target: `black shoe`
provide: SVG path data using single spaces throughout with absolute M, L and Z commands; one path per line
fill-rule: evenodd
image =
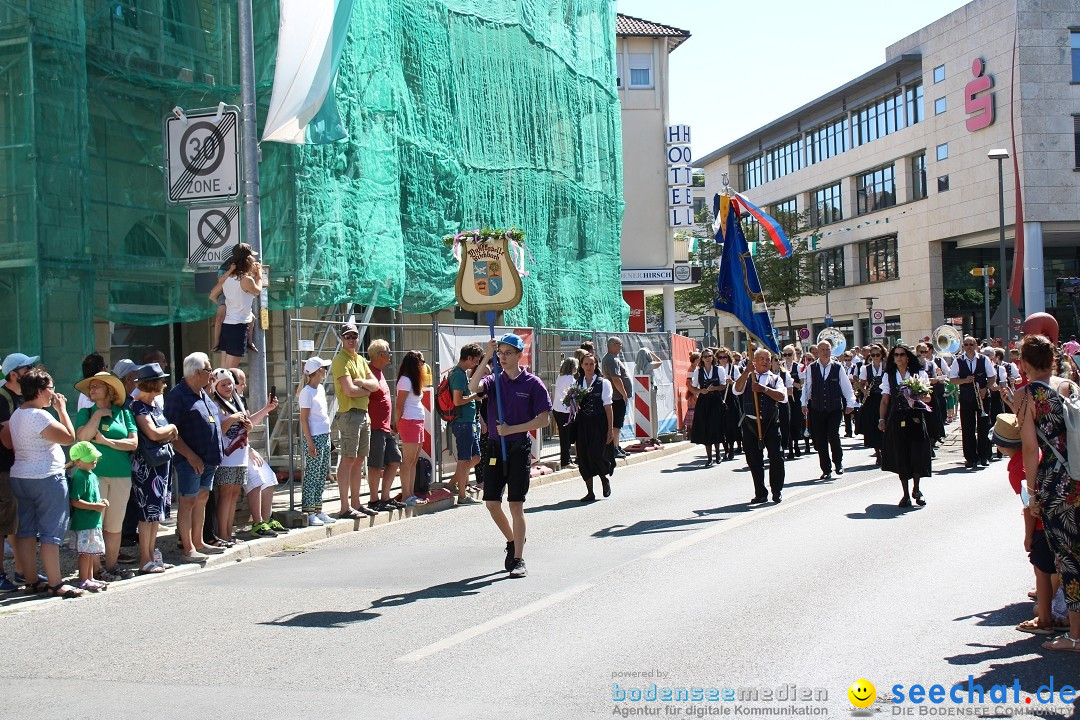
M 789 460 L 793 460 L 795 459 L 795 455 L 794 453 L 789 451 L 786 455 L 786 459 Z
M 595 495 L 591 493 L 579 499 L 579 502 L 584 503 L 588 503 L 596 501 Z M 508 548 L 508 552 L 512 552 L 512 543 L 510 543 Z
M 369 502 L 366 507 L 376 512 L 386 511 L 384 510 L 393 509 L 387 507 L 387 501 L 377 500 L 378 501 Z
M 903 508 L 908 508 L 912 506 L 911 499 L 906 496 L 898 503 L 898 507 Z
M 509 577 L 514 578 L 522 578 L 527 576 L 527 570 L 524 561 L 520 558 L 515 558 L 513 562 L 512 566 L 509 570 Z
M 765 503 L 769 500 L 767 496 L 756 496 L 750 500 L 748 504 L 760 504 Z
M 354 510 L 368 517 L 372 517 L 377 516 L 378 512 L 366 506 L 362 505 Z
M 610 497 L 611 493 L 610 481 L 605 478 L 601 478 L 601 481 L 603 489 L 603 497 Z
M 509 572 L 512 568 L 514 563 L 514 542 L 509 540 L 506 544 L 506 556 L 504 560 L 504 569 Z
M 980 465 L 983 467 L 988 467 L 990 463 L 988 459 L 984 458 L 984 459 L 980 460 Z
M 714 462 L 710 457 L 706 462 L 704 466 L 706 468 L 712 467 L 714 463 Z
M 822 481 L 831 480 L 831 473 L 827 472 L 823 472 L 819 478 Z
M 779 504 L 782 500 L 782 494 L 778 492 L 773 494 L 773 499 L 772 497 L 773 502 Z
M 838 475 L 843 475 L 844 473 L 844 469 L 841 465 L 837 465 L 835 469 L 835 474 Z
M 921 492 L 919 491 L 913 491 L 912 495 L 917 505 L 921 506 L 925 506 L 926 502 Z
M 977 462 L 973 461 L 967 461 L 969 462 L 965 462 L 965 468 L 968 469 L 976 469 L 977 467 Z
M 802 454 L 797 448 L 794 452 L 794 456 L 797 458 L 801 457 Z

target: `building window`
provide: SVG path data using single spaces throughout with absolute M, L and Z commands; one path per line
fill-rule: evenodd
M 703 212 L 706 206 L 706 201 L 704 197 L 693 197 L 693 212 L 696 217 Z
M 770 206 L 769 211 L 770 215 L 778 222 L 787 234 L 792 235 L 798 231 L 798 219 L 797 200 L 794 196 L 793 197 L 780 201 Z
M 774 180 L 796 171 L 802 168 L 801 138 L 797 138 L 787 143 L 776 146 L 766 151 L 764 155 L 766 161 L 767 177 L 766 181 Z
M 617 88 L 623 88 L 623 61 L 624 57 L 621 52 L 616 52 L 616 61 L 615 66 L 616 74 Z
M 942 82 L 945 78 L 945 65 L 939 65 L 933 69 L 933 80 L 934 84 Z
M 859 244 L 860 283 L 866 283 L 879 282 L 896 279 L 898 274 L 897 236 L 891 235 Z
M 826 124 L 810 131 L 806 139 L 807 148 L 806 159 L 807 165 L 811 165 L 844 152 L 849 149 L 848 144 L 848 121 L 846 117 Z
M 653 73 L 653 55 L 641 53 L 629 53 L 629 87 L 634 88 L 651 88 L 653 85 L 652 77 Z
M 911 158 L 912 179 L 911 177 L 912 195 L 912 201 L 924 199 L 927 195 L 926 178 L 926 165 L 925 154 L 920 154 Z
M 896 205 L 894 166 L 889 165 L 859 175 L 857 179 L 857 211 L 860 215 Z
M 906 120 L 908 125 L 913 125 L 920 122 L 924 119 L 923 106 L 923 86 L 921 82 L 906 87 L 905 92 Z
M 813 227 L 818 227 L 843 220 L 841 189 L 841 183 L 835 184 L 817 189 L 811 192 L 810 220 Z
M 936 150 L 936 158 L 938 161 L 942 161 L 948 158 L 949 153 L 948 148 L 948 143 L 937 145 Z
M 945 192 L 949 190 L 949 176 L 947 175 L 937 177 L 937 187 L 939 193 Z
M 853 146 L 859 146 L 890 134 L 904 127 L 905 123 L 902 91 L 895 91 L 888 96 L 868 105 L 862 107 L 855 110 L 853 116 Z
M 766 165 L 764 155 L 757 155 L 740 164 L 739 167 L 739 186 L 742 191 L 747 191 L 762 184 L 767 181 L 766 174 Z
M 816 293 L 823 293 L 827 287 L 833 289 L 845 286 L 844 257 L 843 246 L 819 251 L 815 258 L 813 284 Z
M 1080 170 L 1080 115 L 1073 115 L 1074 125 L 1074 168 Z
M 947 108 L 946 98 L 942 97 L 935 100 L 934 107 L 935 115 L 939 115 L 945 113 Z
M 1071 47 L 1072 83 L 1080 83 L 1080 30 L 1074 30 L 1070 31 Z

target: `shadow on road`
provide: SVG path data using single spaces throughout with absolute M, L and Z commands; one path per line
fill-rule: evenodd
M 382 615 L 371 610 L 379 608 L 404 606 L 419 600 L 461 597 L 477 594 L 481 589 L 508 578 L 504 572 L 497 572 L 439 584 L 411 592 L 385 596 L 374 600 L 369 608 L 361 610 L 341 611 L 318 611 L 286 615 L 260 624 L 273 626 L 319 628 L 342 628 L 353 623 L 374 620 Z
M 1018 602 L 1001 608 L 956 618 L 955 621 L 964 621 L 978 618 L 977 626 L 1014 626 L 1025 620 L 1031 619 L 1034 614 L 1032 601 Z
M 862 513 L 847 513 L 846 515 L 849 519 L 868 520 L 880 520 L 893 519 L 913 511 L 920 510 L 918 506 L 906 508 L 902 508 L 894 504 L 890 505 L 882 504 L 870 504 Z
M 568 499 L 554 503 L 538 506 L 525 508 L 525 514 L 531 514 L 541 512 L 564 510 L 575 508 L 586 507 L 589 503 L 583 503 L 576 499 Z
M 698 458 L 692 461 L 684 463 L 679 463 L 676 467 L 660 469 L 660 473 L 663 474 L 689 472 L 701 469 L 705 469 L 705 458 Z
M 766 505 L 752 506 L 747 503 L 743 502 L 715 508 L 696 510 L 693 511 L 695 515 L 699 516 L 733 513 L 743 513 Z
M 595 531 L 592 536 L 597 538 L 616 537 L 622 537 L 669 532 L 678 532 L 693 529 L 700 524 L 715 522 L 715 520 L 706 518 L 686 518 L 682 519 L 639 521 L 630 526 L 615 525 Z
M 988 694 L 993 685 L 1007 686 L 1007 702 L 1013 703 L 1013 687 L 1018 680 L 1022 692 L 1036 696 L 1042 688 L 1042 700 L 1048 700 L 1047 692 L 1053 677 L 1054 702 L 1050 704 L 1062 707 L 1058 693 L 1064 685 L 1073 685 L 1076 677 L 1080 676 L 1080 655 L 1044 650 L 1040 644 L 1049 638 L 1042 636 L 1029 636 L 1018 634 L 1017 640 L 1002 646 L 969 644 L 973 652 L 944 658 L 950 664 L 960 666 L 990 663 L 991 669 L 979 675 L 954 678 L 949 685 L 959 684 L 966 700 L 970 686 L 978 702 L 978 685 Z M 1080 701 L 1076 701 L 1066 713 L 1041 710 L 1037 716 L 1045 718 L 1080 718 Z M 1019 619 L 1032 616 L 1030 612 L 1023 612 Z M 1030 707 L 1039 707 L 1033 702 Z M 987 702 L 992 702 L 988 695 Z

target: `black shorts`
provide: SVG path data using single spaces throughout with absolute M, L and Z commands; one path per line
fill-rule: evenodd
M 1032 548 L 1028 555 L 1031 563 L 1035 568 L 1047 574 L 1053 574 L 1057 573 L 1056 561 L 1055 556 L 1048 543 L 1044 529 L 1033 531 Z
M 240 357 L 244 357 L 247 350 L 249 323 L 242 324 L 223 324 L 220 332 L 218 345 L 219 349 L 229 356 Z
M 530 486 L 531 452 L 531 439 L 515 442 L 507 441 L 507 460 L 504 471 L 500 438 L 489 438 L 488 457 L 484 469 L 483 477 L 484 481 L 483 500 L 488 501 L 502 502 L 503 488 L 507 488 L 507 501 L 512 502 L 524 502 Z

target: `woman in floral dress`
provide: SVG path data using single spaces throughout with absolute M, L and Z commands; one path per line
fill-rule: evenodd
M 1068 611 L 1070 632 L 1043 644 L 1045 649 L 1080 653 L 1080 484 L 1071 478 L 1064 463 L 1068 461 L 1062 396 L 1050 381 L 1054 358 L 1054 346 L 1044 335 L 1027 335 L 1021 343 L 1021 362 L 1029 382 L 1023 397 L 1017 400 L 1026 480 L 1031 512 L 1043 520 L 1047 540 L 1054 553 Z M 1060 388 L 1064 383 L 1054 383 Z
M 931 446 L 926 427 L 926 409 L 931 398 L 929 379 L 913 349 L 904 345 L 896 345 L 890 352 L 880 386 L 881 396 L 879 411 L 878 429 L 883 432 L 881 463 L 883 471 L 898 473 L 904 494 L 898 506 L 902 508 L 912 507 L 912 497 L 919 506 L 927 504 L 920 489 L 920 480 L 931 475 Z M 926 389 L 926 393 L 914 395 L 902 384 L 914 378 Z M 909 496 L 909 479 L 912 483 L 912 490 Z

